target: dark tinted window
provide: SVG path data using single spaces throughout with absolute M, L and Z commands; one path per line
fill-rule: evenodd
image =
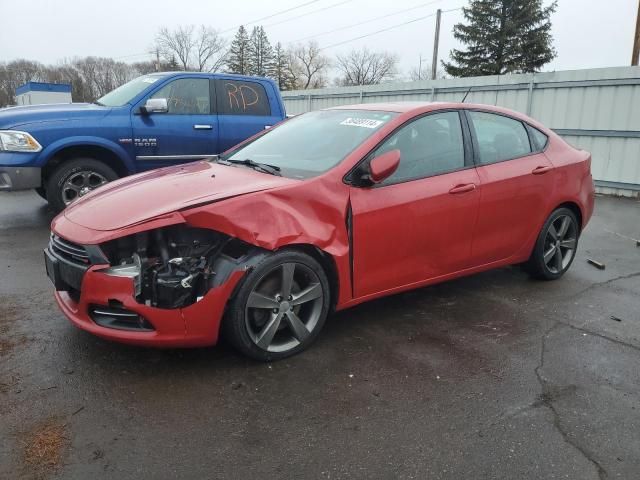
M 540 151 L 545 148 L 548 141 L 548 136 L 537 129 L 533 127 L 529 127 L 529 129 L 534 147 L 536 151 Z
M 216 85 L 217 95 L 218 109 L 221 114 L 236 115 L 246 115 L 271 116 L 271 111 L 269 101 L 265 89 L 260 83 L 247 81 L 223 80 L 218 80 Z
M 484 164 L 488 164 L 520 157 L 532 153 L 527 132 L 522 122 L 516 120 L 505 116 L 483 112 L 471 111 L 469 113 L 478 140 L 480 163 Z
M 374 152 L 376 156 L 391 150 L 398 149 L 401 153 L 401 158 L 399 166 L 396 172 L 381 184 L 389 184 L 436 175 L 464 167 L 464 148 L 461 124 L 458 112 L 443 112 L 422 117 L 399 129 Z
M 210 114 L 210 94 L 209 83 L 208 79 L 194 78 L 187 79 L 178 79 L 169 83 L 153 94 L 151 98 L 166 98 L 168 105 L 168 114 Z

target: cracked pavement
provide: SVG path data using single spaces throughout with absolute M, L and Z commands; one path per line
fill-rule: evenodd
M 72 327 L 56 308 L 41 259 L 51 217 L 43 201 L 32 192 L 0 194 L 0 478 L 136 478 L 253 478 L 606 479 L 637 479 L 640 468 L 640 249 L 631 238 L 640 238 L 640 201 L 597 197 L 595 215 L 580 241 L 577 258 L 567 275 L 556 283 L 530 280 L 519 268 L 505 268 L 375 301 L 332 316 L 315 346 L 300 356 L 269 365 L 250 362 L 226 346 L 192 350 L 156 350 L 127 347 L 100 340 Z M 65 426 L 59 465 L 37 472 L 25 461 L 25 435 L 47 422 Z M 607 264 L 603 272 L 587 264 L 587 257 Z

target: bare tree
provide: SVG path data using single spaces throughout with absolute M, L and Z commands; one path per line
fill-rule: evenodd
M 408 74 L 408 78 L 412 81 L 427 80 L 431 79 L 432 71 L 430 64 L 424 64 L 420 67 L 414 67 L 409 70 Z M 446 73 L 441 69 L 436 69 L 436 79 L 442 79 L 447 78 Z
M 297 81 L 297 86 L 304 89 L 313 88 L 321 88 L 327 85 L 326 73 L 331 64 L 330 59 L 322 53 L 318 43 L 313 40 L 304 45 L 299 45 L 291 49 L 291 69 L 293 76 Z
M 227 43 L 225 39 L 221 37 L 215 29 L 201 25 L 195 40 L 196 67 L 198 71 L 214 72 L 219 70 L 225 62 L 226 56 L 226 51 Z
M 358 50 L 353 50 L 345 55 L 338 55 L 336 59 L 337 67 L 342 76 L 337 83 L 345 86 L 378 84 L 386 80 L 390 80 L 395 76 L 398 59 L 397 55 L 384 52 L 373 52 L 365 48 Z
M 213 28 L 201 25 L 198 29 L 193 25 L 180 26 L 173 30 L 163 27 L 159 30 L 156 39 L 156 47 L 160 52 L 164 59 L 168 63 L 175 58 L 184 70 L 208 71 L 209 72 L 218 70 L 224 62 L 226 42 Z

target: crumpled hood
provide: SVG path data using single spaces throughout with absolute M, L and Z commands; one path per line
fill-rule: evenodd
M 100 231 L 110 231 L 147 221 L 158 216 L 187 208 L 249 193 L 297 183 L 297 180 L 265 174 L 248 168 L 222 165 L 204 161 L 164 168 L 139 174 L 110 183 L 89 194 L 66 209 L 63 214 L 67 220 L 87 228 Z
M 69 120 L 81 118 L 86 118 L 90 116 L 104 116 L 111 112 L 112 108 L 86 103 L 73 103 L 69 104 L 55 104 L 23 106 L 12 107 L 0 109 L 0 128 L 10 128 L 26 124 L 46 121 L 59 120 Z

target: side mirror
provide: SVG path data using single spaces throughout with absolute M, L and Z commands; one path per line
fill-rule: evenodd
M 370 161 L 369 168 L 369 178 L 372 183 L 379 183 L 392 175 L 397 169 L 399 165 L 401 156 L 400 150 L 395 149 L 374 158 Z
M 154 113 L 168 113 L 168 103 L 166 98 L 149 98 L 144 105 L 140 107 L 140 112 L 147 115 Z

